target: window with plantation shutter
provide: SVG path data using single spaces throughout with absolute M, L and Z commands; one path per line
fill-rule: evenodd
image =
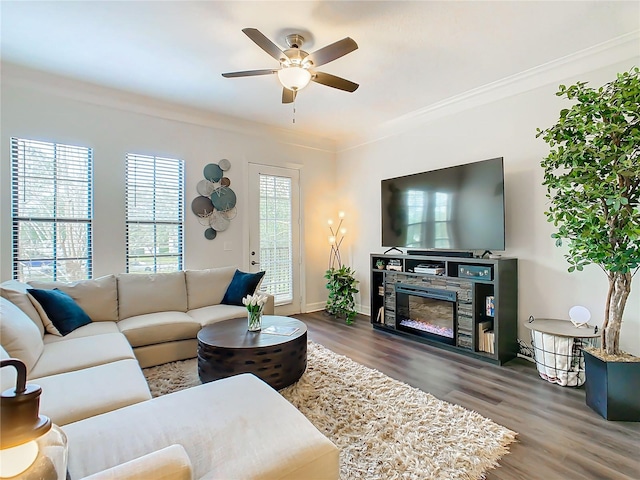
M 172 272 L 183 269 L 184 162 L 181 160 L 133 154 L 127 154 L 126 159 L 126 262 L 127 272 L 138 273 Z
M 66 282 L 92 278 L 93 157 L 91 148 L 17 138 L 11 138 L 12 184 L 12 250 L 13 278 L 22 281 L 37 280 Z

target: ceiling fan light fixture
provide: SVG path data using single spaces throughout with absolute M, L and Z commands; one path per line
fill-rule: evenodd
M 272 74 L 277 73 L 279 81 L 283 87 L 282 92 L 282 104 L 289 104 L 295 102 L 297 92 L 307 86 L 310 81 L 333 88 L 351 93 L 358 89 L 359 85 L 343 78 L 316 70 L 316 67 L 327 64 L 352 52 L 358 48 L 357 42 L 348 37 L 321 48 L 310 54 L 301 49 L 305 39 L 302 35 L 294 33 L 286 36 L 286 41 L 289 48 L 284 51 L 256 28 L 245 28 L 241 30 L 259 47 L 279 63 L 280 69 L 267 69 L 243 71 L 223 73 L 222 76 L 226 78 L 247 77 Z
M 298 66 L 290 66 L 292 67 L 283 68 L 278 71 L 278 77 L 283 87 L 293 91 L 297 91 L 302 89 L 307 86 L 311 79 L 311 73 L 305 68 Z

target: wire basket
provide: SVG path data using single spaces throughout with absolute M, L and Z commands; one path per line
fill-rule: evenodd
M 576 337 L 560 336 L 542 332 L 535 330 L 531 330 L 531 335 L 534 357 L 540 377 L 550 382 L 563 386 L 579 387 L 585 383 L 585 370 L 583 349 L 587 347 L 599 347 L 600 337 Z

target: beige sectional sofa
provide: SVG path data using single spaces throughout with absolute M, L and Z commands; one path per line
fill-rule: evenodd
M 177 465 L 177 478 L 255 478 L 338 478 L 338 453 L 336 447 L 319 432 L 292 406 L 270 387 L 252 375 L 242 375 L 152 399 L 141 368 L 193 357 L 197 354 L 197 332 L 206 324 L 246 315 L 245 306 L 220 304 L 235 272 L 235 266 L 214 269 L 158 274 L 121 274 L 68 284 L 32 282 L 28 285 L 13 281 L 0 284 L 1 358 L 18 357 L 27 365 L 29 382 L 42 386 L 40 412 L 62 427 L 69 439 L 69 471 L 72 479 L 97 474 L 105 469 L 118 468 L 116 475 L 109 470 L 104 478 L 125 478 L 123 463 L 138 471 L 169 456 L 168 465 Z M 41 306 L 27 294 L 26 288 L 57 289 L 69 294 L 93 321 L 64 336 L 59 335 Z M 15 379 L 6 367 L 0 375 L 2 391 L 15 386 Z M 265 314 L 273 314 L 273 296 L 265 307 Z M 184 458 L 189 460 L 186 470 Z
M 130 274 L 110 275 L 96 279 L 67 284 L 52 282 L 29 282 L 30 288 L 47 289 L 57 288 L 70 295 L 94 322 L 65 336 L 79 337 L 95 333 L 122 332 L 131 346 L 142 368 L 194 357 L 197 349 L 196 334 L 204 325 L 246 315 L 244 306 L 222 304 L 223 297 L 236 271 L 236 267 L 224 267 L 206 270 L 189 270 L 182 272 L 151 274 Z M 273 314 L 273 297 L 269 295 L 269 301 L 265 307 L 264 314 Z M 61 337 L 47 336 L 47 342 L 58 341 Z M 23 290 L 24 286 L 17 285 L 14 290 Z M 12 287 L 5 282 L 3 291 Z M 43 318 L 47 315 L 40 311 L 38 317 Z

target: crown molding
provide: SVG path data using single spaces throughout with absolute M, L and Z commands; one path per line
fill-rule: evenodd
M 377 128 L 364 135 L 354 136 L 338 143 L 336 152 L 344 152 L 397 135 L 429 122 L 466 110 L 510 97 L 590 71 L 634 59 L 637 65 L 640 61 L 640 30 L 636 30 L 616 38 L 499 80 L 448 98 L 384 123 Z
M 636 63 L 640 63 L 640 29 L 616 38 L 499 80 L 448 98 L 389 121 L 361 135 L 355 135 L 339 141 L 307 133 L 303 133 L 219 114 L 206 110 L 177 104 L 80 81 L 3 61 L 0 68 L 2 84 L 35 89 L 39 91 L 83 102 L 150 116 L 218 129 L 224 131 L 268 139 L 285 145 L 331 153 L 343 152 L 399 135 L 416 127 L 459 112 L 500 100 L 573 77 L 580 74 L 633 59 Z
M 43 93 L 71 99 L 77 101 L 105 107 L 179 122 L 212 128 L 232 133 L 236 133 L 268 139 L 282 144 L 335 154 L 335 140 L 307 133 L 303 133 L 223 115 L 206 110 L 163 101 L 155 98 L 97 85 L 3 61 L 0 67 L 1 82 L 3 86 L 27 87 Z

